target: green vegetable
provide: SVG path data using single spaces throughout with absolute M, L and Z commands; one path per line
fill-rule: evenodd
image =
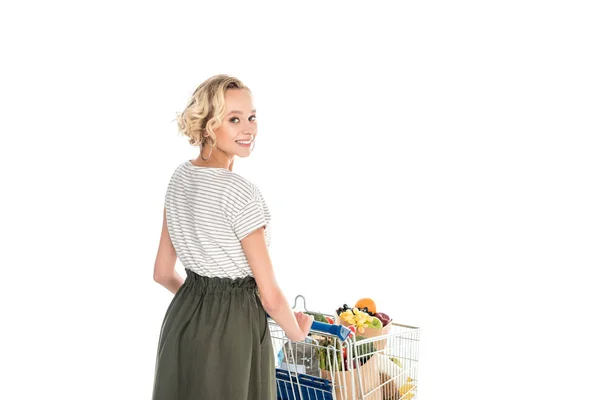
M 354 351 L 354 356 L 360 363 L 362 365 L 367 362 L 376 351 L 373 341 L 365 344 L 360 344 L 360 341 L 367 338 L 362 336 L 356 336 L 356 343 Z
M 321 369 L 330 371 L 335 369 L 340 370 L 342 369 L 342 362 L 343 362 L 341 354 L 343 350 L 339 347 L 341 343 L 340 341 L 333 337 L 323 337 L 319 342 L 319 364 Z M 332 349 L 326 349 L 330 346 L 335 347 Z M 337 358 L 337 362 L 334 358 Z M 337 364 L 337 368 L 334 368 Z
M 395 357 L 390 357 L 390 360 L 400 367 L 402 368 L 402 364 L 400 360 L 401 359 L 399 359 Z
M 322 314 L 318 313 L 309 312 L 305 312 L 306 313 L 304 314 L 311 315 L 315 318 L 313 319 L 318 322 L 329 323 L 326 318 Z
M 342 357 L 342 353 L 343 346 L 348 346 L 352 344 L 352 341 L 346 342 L 341 342 L 337 339 L 333 337 L 323 337 L 319 342 L 319 367 L 324 370 L 347 370 L 347 366 Z M 360 365 L 365 364 L 372 356 L 376 351 L 373 342 L 362 344 L 359 342 L 367 338 L 362 336 L 357 336 L 355 346 L 353 350 L 353 360 L 356 368 L 356 361 Z M 328 354 L 327 347 L 332 345 L 335 349 L 330 349 Z M 337 358 L 337 364 L 334 358 Z M 340 343 L 342 348 L 340 348 Z

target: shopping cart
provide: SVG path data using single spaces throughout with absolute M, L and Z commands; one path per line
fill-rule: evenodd
M 354 334 L 346 327 L 342 325 L 324 323 L 315 321 L 307 338 L 302 342 L 293 342 L 288 339 L 283 331 L 273 320 L 269 318 L 269 327 L 276 359 L 276 371 L 277 399 L 282 400 L 406 400 L 415 399 L 417 392 L 418 349 L 420 328 L 391 322 L 383 335 L 367 338 L 361 337 L 360 333 Z M 304 311 L 310 314 L 319 314 L 332 318 L 336 317 L 326 313 L 317 313 L 306 310 L 306 302 L 304 296 L 298 295 L 294 302 L 294 310 L 299 297 L 304 300 Z

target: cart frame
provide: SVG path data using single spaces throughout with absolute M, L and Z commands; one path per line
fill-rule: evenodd
M 391 322 L 386 334 L 367 338 L 361 337 L 360 333 L 352 334 L 348 328 L 342 325 L 313 322 L 309 335 L 304 342 L 291 342 L 281 328 L 269 317 L 269 327 L 276 363 L 277 400 L 405 400 L 416 399 L 418 378 L 418 351 L 420 335 L 420 328 Z M 304 302 L 304 312 L 311 314 L 321 314 L 335 319 L 335 315 L 307 310 L 305 296 L 297 295 L 292 308 L 296 309 L 297 300 L 301 298 Z

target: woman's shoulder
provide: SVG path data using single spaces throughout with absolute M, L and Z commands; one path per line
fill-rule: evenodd
M 254 182 L 247 178 L 234 172 L 232 172 L 224 177 L 229 184 L 227 186 L 232 194 L 236 194 L 241 197 L 245 200 L 254 200 L 260 195 L 260 191 L 258 187 Z
M 262 200 L 262 195 L 257 185 L 252 180 L 233 171 L 223 168 L 209 168 L 199 167 L 186 160 L 178 165 L 175 170 L 173 175 L 177 175 L 184 174 L 195 181 L 200 180 L 206 183 L 210 183 L 218 188 L 220 192 L 224 192 L 228 198 L 235 199 L 234 202 L 246 203 L 252 200 Z

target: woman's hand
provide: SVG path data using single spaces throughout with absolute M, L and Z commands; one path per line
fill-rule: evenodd
M 305 314 L 302 312 L 294 312 L 297 321 L 301 331 L 302 331 L 303 335 L 304 335 L 302 339 L 296 341 L 303 341 L 307 336 L 314 320 L 314 316 Z

